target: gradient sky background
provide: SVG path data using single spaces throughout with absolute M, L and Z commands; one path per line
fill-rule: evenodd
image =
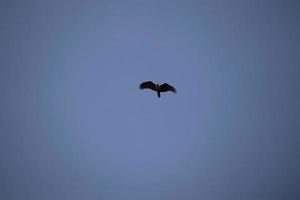
M 171 200 L 228 200 L 237 199 L 250 200 L 283 199 L 300 200 L 300 22 L 300 2 L 295 0 L 269 1 L 218 0 L 184 0 L 178 1 L 150 0 L 146 1 L 136 0 L 117 1 L 109 0 L 51 1 L 37 0 L 15 1 L 1 0 L 0 5 L 0 52 L 0 106 L 0 199 L 11 200 L 83 200 L 152 200 L 156 199 Z M 152 91 L 139 91 L 138 84 L 148 80 L 162 83 L 167 82 L 177 87 L 178 94 L 164 93 L 160 99 Z

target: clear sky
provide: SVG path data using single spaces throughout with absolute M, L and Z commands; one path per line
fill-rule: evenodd
M 29 0 L 1 0 L 0 5 L 0 109 L 0 199 L 7 200 L 100 200 L 152 200 L 156 199 L 171 200 L 231 200 L 235 199 L 250 200 L 300 200 L 300 2 L 291 0 L 250 1 L 244 0 L 169 0 L 96 0 L 59 1 Z M 175 86 L 179 93 L 163 93 L 159 99 L 153 91 L 139 91 L 138 84 L 149 80 L 160 83 L 166 82 Z

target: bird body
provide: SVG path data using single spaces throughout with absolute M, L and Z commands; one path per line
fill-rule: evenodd
M 157 96 L 160 97 L 160 93 L 162 92 L 166 92 L 170 91 L 174 93 L 176 93 L 176 89 L 172 86 L 166 83 L 159 85 L 161 84 L 155 84 L 151 81 L 148 81 L 141 83 L 139 88 L 142 89 L 149 89 L 153 90 L 157 92 Z

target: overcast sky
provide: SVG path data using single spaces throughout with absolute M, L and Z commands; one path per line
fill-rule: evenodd
M 271 1 L 215 0 L 107 0 L 47 1 L 43 0 L 9 1 L 1 0 L 0 6 L 0 199 L 11 200 L 152 200 L 156 199 L 171 200 L 230 200 L 234 199 L 249 200 L 300 199 L 300 2 L 291 0 Z M 165 93 L 159 98 L 150 90 L 139 91 L 138 84 L 149 80 L 159 83 L 167 82 L 177 88 L 178 94 Z

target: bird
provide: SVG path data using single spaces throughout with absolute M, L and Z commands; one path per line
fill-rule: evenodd
M 157 92 L 157 95 L 160 99 L 160 94 L 161 92 L 165 92 L 172 91 L 170 92 L 176 93 L 176 88 L 175 88 L 172 86 L 166 83 L 164 83 L 160 85 L 161 84 L 156 84 L 151 81 L 147 81 L 142 83 L 139 85 L 139 87 L 141 90 L 145 89 L 149 89 L 153 90 Z

